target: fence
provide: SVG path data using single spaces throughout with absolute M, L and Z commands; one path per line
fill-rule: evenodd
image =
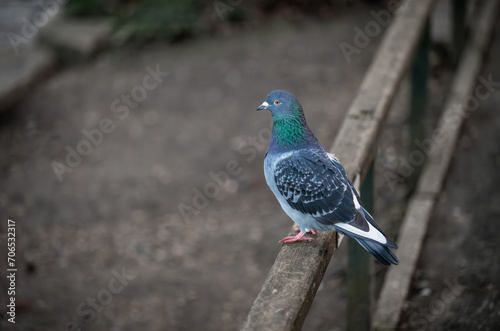
M 457 102 L 461 103 L 471 92 L 473 82 L 481 67 L 482 55 L 487 47 L 498 5 L 498 0 L 485 0 L 479 13 L 478 25 L 467 31 L 465 22 L 466 0 L 453 0 L 453 47 L 456 60 L 460 59 L 444 113 L 437 127 L 450 138 L 434 147 L 437 152 L 429 155 L 419 178 L 414 180 L 416 189 L 405 215 L 398 237 L 400 265 L 390 268 L 385 279 L 376 309 L 371 308 L 372 297 L 370 285 L 371 273 L 369 256 L 357 245 L 349 245 L 348 280 L 347 325 L 348 330 L 367 330 L 371 328 L 392 330 L 397 326 L 403 301 L 406 297 L 436 196 L 440 192 L 464 116 L 454 126 L 444 120 Z M 362 199 L 369 208 L 373 200 L 373 161 L 378 144 L 379 137 L 385 125 L 392 103 L 405 74 L 410 70 L 412 86 L 412 96 L 409 116 L 412 123 L 412 140 L 423 136 L 423 119 L 426 106 L 429 69 L 428 57 L 430 41 L 429 17 L 434 0 L 408 0 L 403 2 L 391 24 L 348 112 L 331 150 L 343 164 L 347 174 L 355 184 L 363 183 L 361 190 Z M 241 330 L 300 330 L 331 258 L 344 237 L 334 232 L 319 232 L 314 241 L 298 245 L 286 245 L 282 247 L 243 325 Z M 464 48 L 466 32 L 470 35 Z

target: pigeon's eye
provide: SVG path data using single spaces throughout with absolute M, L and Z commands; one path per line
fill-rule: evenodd
M 278 105 L 282 103 L 278 100 L 275 100 L 274 103 L 276 105 Z

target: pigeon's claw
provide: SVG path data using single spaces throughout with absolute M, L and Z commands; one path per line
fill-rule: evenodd
M 291 243 L 301 241 L 305 241 L 303 240 L 309 241 L 313 240 L 313 238 L 305 237 L 303 236 L 307 233 L 301 231 L 300 233 L 295 236 L 290 236 L 283 239 L 278 242 L 284 244 Z

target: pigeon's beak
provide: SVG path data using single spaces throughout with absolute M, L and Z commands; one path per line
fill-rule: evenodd
M 258 107 L 257 110 L 258 111 L 262 110 L 267 109 L 267 107 L 270 105 L 266 102 L 262 102 L 264 103 Z

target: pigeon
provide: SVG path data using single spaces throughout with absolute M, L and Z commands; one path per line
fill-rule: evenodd
M 304 235 L 310 231 L 313 235 L 318 231 L 335 231 L 352 238 L 384 265 L 398 264 L 399 260 L 390 248 L 397 249 L 397 245 L 386 236 L 363 205 L 355 188 L 347 176 L 345 170 L 337 158 L 322 146 L 307 125 L 302 107 L 294 95 L 281 89 L 269 93 L 265 101 L 256 110 L 268 109 L 273 117 L 272 137 L 264 161 L 264 171 L 266 182 L 276 197 L 285 213 L 297 224 L 299 233 L 297 235 L 284 238 L 279 242 L 285 244 L 302 241 L 309 241 L 314 239 Z

